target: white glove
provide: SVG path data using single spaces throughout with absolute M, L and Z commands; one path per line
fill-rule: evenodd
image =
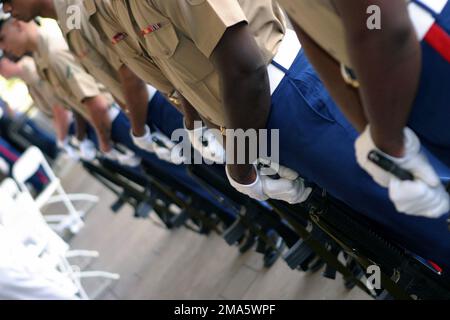
M 272 199 L 281 200 L 293 204 L 301 203 L 307 200 L 312 191 L 312 188 L 306 188 L 303 180 L 299 178 L 298 174 L 294 171 L 285 167 L 280 166 L 278 171 L 279 179 L 272 179 L 271 177 L 261 174 L 255 165 L 255 168 L 257 175 L 255 182 L 249 185 L 243 185 L 235 181 L 229 174 L 228 168 L 226 168 L 226 173 L 231 185 L 240 192 L 245 194 L 254 199 L 261 201 Z
M 82 160 L 89 161 L 93 161 L 96 157 L 96 148 L 93 142 L 87 139 L 84 139 L 79 145 L 80 157 Z
M 248 185 L 244 185 L 237 182 L 230 176 L 229 171 L 227 166 L 226 169 L 226 173 L 229 181 L 232 186 L 238 191 L 249 196 L 250 198 L 261 201 L 265 201 L 269 199 L 269 196 L 264 193 L 263 186 L 258 170 L 256 179 L 252 184 Z M 255 165 L 255 170 L 257 170 L 256 167 Z
M 220 164 L 224 164 L 226 160 L 226 154 L 224 148 L 216 138 L 212 131 L 208 130 L 207 127 L 196 128 L 193 130 L 189 130 L 185 128 L 188 133 L 189 138 L 192 145 L 202 156 L 204 158 L 212 162 Z
M 146 127 L 146 134 L 141 137 L 135 137 L 131 132 L 131 136 L 135 145 L 144 150 L 150 152 L 155 153 L 159 159 L 172 163 L 176 163 L 176 161 L 180 161 L 179 157 L 172 159 L 172 149 L 175 145 L 171 140 L 161 133 L 157 132 L 152 133 L 147 125 Z
M 124 166 L 132 167 L 136 167 L 140 165 L 141 163 L 141 158 L 137 157 L 134 153 L 130 152 L 128 152 L 124 154 L 114 149 L 112 149 L 112 150 L 106 153 L 104 153 L 104 157 L 112 161 L 118 162 L 120 164 Z
M 186 161 L 186 159 L 183 152 L 185 150 L 183 149 L 184 145 L 183 143 L 178 143 L 171 151 L 171 162 L 177 165 L 180 165 L 185 163 Z
M 175 146 L 175 143 L 173 142 L 167 137 L 163 134 L 158 132 L 154 132 L 152 135 L 153 147 L 153 152 L 157 155 L 159 159 L 172 163 L 174 163 L 173 159 L 172 158 L 172 150 Z
M 69 142 L 69 138 L 66 138 L 62 141 L 58 140 L 57 145 L 59 149 L 64 151 L 70 159 L 77 160 L 80 158 L 76 149 L 71 146 Z
M 134 144 L 141 149 L 150 152 L 154 152 L 153 147 L 154 144 L 152 138 L 152 134 L 149 127 L 145 125 L 145 128 L 146 132 L 144 136 L 140 137 L 135 137 L 131 131 L 130 134 L 132 138 Z
M 356 157 L 359 164 L 378 184 L 389 189 L 389 195 L 395 206 L 398 211 L 407 214 L 415 216 L 422 216 L 430 218 L 438 218 L 449 211 L 450 207 L 449 197 L 436 173 L 421 150 L 420 141 L 414 132 L 409 128 L 405 128 L 404 132 L 405 136 L 405 156 L 401 158 L 396 158 L 388 155 L 379 150 L 375 145 L 371 136 L 369 125 L 364 132 L 357 140 L 355 145 L 356 151 Z M 415 181 L 401 181 L 392 174 L 379 167 L 368 159 L 368 154 L 374 150 L 379 152 L 402 168 L 412 173 L 415 178 Z

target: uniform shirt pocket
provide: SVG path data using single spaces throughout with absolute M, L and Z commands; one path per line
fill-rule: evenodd
M 166 68 L 170 68 L 170 70 L 178 75 L 184 81 L 188 83 L 195 83 L 201 81 L 214 71 L 213 66 L 207 57 L 205 57 L 192 41 L 182 34 L 178 34 L 175 28 L 169 21 L 165 21 L 156 26 L 160 28 L 150 33 L 143 31 L 143 35 L 148 53 L 156 61 L 164 62 Z

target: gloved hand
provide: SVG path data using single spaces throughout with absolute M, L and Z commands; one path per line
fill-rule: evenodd
M 59 149 L 65 152 L 68 156 L 70 158 L 74 160 L 78 160 L 80 158 L 76 149 L 71 146 L 69 142 L 69 138 L 66 137 L 63 141 L 58 140 L 57 145 Z
M 304 181 L 299 176 L 296 172 L 288 168 L 280 166 L 278 171 L 279 179 L 274 179 L 269 176 L 261 174 L 261 173 L 255 165 L 255 168 L 257 175 L 255 182 L 249 185 L 243 185 L 235 181 L 230 175 L 227 166 L 226 173 L 231 185 L 240 192 L 245 194 L 254 199 L 261 201 L 272 199 L 281 200 L 293 204 L 301 203 L 307 200 L 313 189 L 305 187 Z
M 96 148 L 93 142 L 88 139 L 84 139 L 79 145 L 80 157 L 82 160 L 89 161 L 93 161 L 96 157 Z
M 158 132 L 154 132 L 152 135 L 153 147 L 153 152 L 157 155 L 159 159 L 172 163 L 174 163 L 173 159 L 172 158 L 172 150 L 175 146 L 175 143 L 174 143 L 167 137 L 163 134 Z
M 177 165 L 180 165 L 185 163 L 186 161 L 186 157 L 184 156 L 183 149 L 184 144 L 183 143 L 179 143 L 172 148 L 171 153 L 171 162 Z
M 226 160 L 226 154 L 224 149 L 220 142 L 216 138 L 212 131 L 208 130 L 207 127 L 197 128 L 193 130 L 188 130 L 185 125 L 185 129 L 188 133 L 189 138 L 192 145 L 202 156 L 204 158 L 212 162 L 220 164 L 224 164 Z
M 380 185 L 389 189 L 389 195 L 395 206 L 398 211 L 407 214 L 415 216 L 422 216 L 430 218 L 438 218 L 449 211 L 450 207 L 449 196 L 436 173 L 421 150 L 420 141 L 414 132 L 409 128 L 405 128 L 404 132 L 405 136 L 405 155 L 401 158 L 392 157 L 379 150 L 375 145 L 370 132 L 370 127 L 367 127 L 363 134 L 358 138 L 355 144 L 357 160 L 360 166 Z M 368 158 L 369 152 L 376 150 L 395 163 L 413 174 L 416 179 L 413 181 L 400 181 L 397 177 L 374 164 Z
M 133 152 L 126 152 L 125 154 L 118 151 L 114 149 L 110 149 L 112 150 L 108 152 L 103 154 L 105 158 L 109 159 L 109 160 L 117 162 L 122 165 L 125 166 L 132 167 L 136 167 L 140 165 L 141 163 L 141 158 L 137 157 Z
M 150 152 L 154 152 L 153 148 L 154 144 L 152 137 L 152 134 L 149 127 L 147 125 L 145 128 L 146 132 L 144 136 L 140 137 L 135 137 L 131 131 L 130 134 L 132 138 L 134 144 L 141 149 Z

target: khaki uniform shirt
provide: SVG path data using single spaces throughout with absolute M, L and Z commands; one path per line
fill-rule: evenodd
M 22 79 L 26 84 L 28 88 L 29 93 L 38 109 L 49 117 L 53 117 L 52 107 L 56 105 L 65 105 L 62 101 L 56 97 L 49 83 L 44 80 L 40 78 L 33 58 L 25 56 L 18 62 L 22 70 Z
M 345 38 L 345 31 L 343 23 L 337 9 L 334 5 L 332 0 L 278 0 L 292 19 L 320 46 L 339 62 L 351 67 L 349 56 L 347 50 Z
M 349 67 L 352 67 L 346 45 L 345 36 L 345 29 L 340 15 L 332 0 L 278 0 L 293 20 L 320 46 L 338 61 Z M 408 4 L 411 0 L 405 0 Z
M 105 45 L 96 30 L 89 23 L 87 14 L 81 0 L 53 0 L 58 18 L 58 22 L 70 49 L 77 57 L 81 63 L 92 76 L 104 85 L 112 95 L 122 103 L 125 104 L 125 98 L 120 80 L 119 70 L 123 64 L 115 52 L 109 46 Z
M 168 92 L 161 87 L 167 83 L 186 98 L 202 116 L 216 125 L 225 126 L 225 111 L 222 102 L 218 74 L 210 60 L 211 55 L 218 44 L 227 28 L 242 22 L 248 23 L 251 28 L 268 64 L 276 54 L 286 30 L 286 23 L 282 12 L 275 0 L 113 0 L 84 0 L 85 7 L 91 19 L 91 23 L 107 37 L 123 61 L 138 75 L 161 91 Z M 161 83 L 161 75 L 165 79 L 165 83 Z
M 113 104 L 113 97 L 105 91 L 104 87 L 85 71 L 81 65 L 77 62 L 75 57 L 71 54 L 63 37 L 59 34 L 51 34 L 39 29 L 38 50 L 33 54 L 40 77 L 50 83 L 57 97 L 64 101 L 68 106 L 89 121 L 90 117 L 85 105 L 83 103 L 85 99 L 94 97 L 103 94 L 111 105 Z

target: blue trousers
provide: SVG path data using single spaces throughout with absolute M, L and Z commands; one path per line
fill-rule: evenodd
M 409 126 L 417 132 L 422 141 L 426 143 L 430 151 L 436 155 L 441 161 L 450 166 L 450 130 L 448 130 L 450 119 L 450 61 L 446 60 L 442 54 L 436 50 L 425 40 L 421 42 L 422 50 L 422 69 L 418 94 L 415 101 L 410 118 Z M 447 3 L 443 11 L 439 14 L 434 13 L 437 24 L 450 36 L 450 3 Z M 445 49 L 450 52 L 450 45 Z
M 31 120 L 27 120 L 24 125 L 21 129 L 20 133 L 32 144 L 36 146 L 40 149 L 46 154 L 53 159 L 57 158 L 58 149 L 55 137 L 42 129 Z
M 388 197 L 387 190 L 380 187 L 358 166 L 355 157 L 354 144 L 357 133 L 327 93 L 314 70 L 303 53 L 301 51 L 292 66 L 272 96 L 272 106 L 267 129 L 280 129 L 280 164 L 296 170 L 301 176 L 325 189 L 332 195 L 356 210 L 369 219 L 382 226 L 383 232 L 389 234 L 392 240 L 419 255 L 450 267 L 450 233 L 447 228 L 446 217 L 434 220 L 409 216 L 397 212 Z M 438 173 L 446 177 L 450 177 L 450 169 L 435 156 L 425 149 Z
M 38 126 L 36 124 L 33 120 L 27 118 L 23 125 L 20 129 L 19 133 L 31 144 L 38 147 L 42 151 L 48 156 L 53 159 L 57 157 L 58 150 L 55 137 L 44 130 Z M 6 103 L 2 100 L 0 100 L 0 108 L 4 115 L 0 119 L 0 134 L 4 135 L 4 138 L 9 137 L 10 127 L 19 121 L 21 121 L 20 117 L 11 117 L 7 114 Z

